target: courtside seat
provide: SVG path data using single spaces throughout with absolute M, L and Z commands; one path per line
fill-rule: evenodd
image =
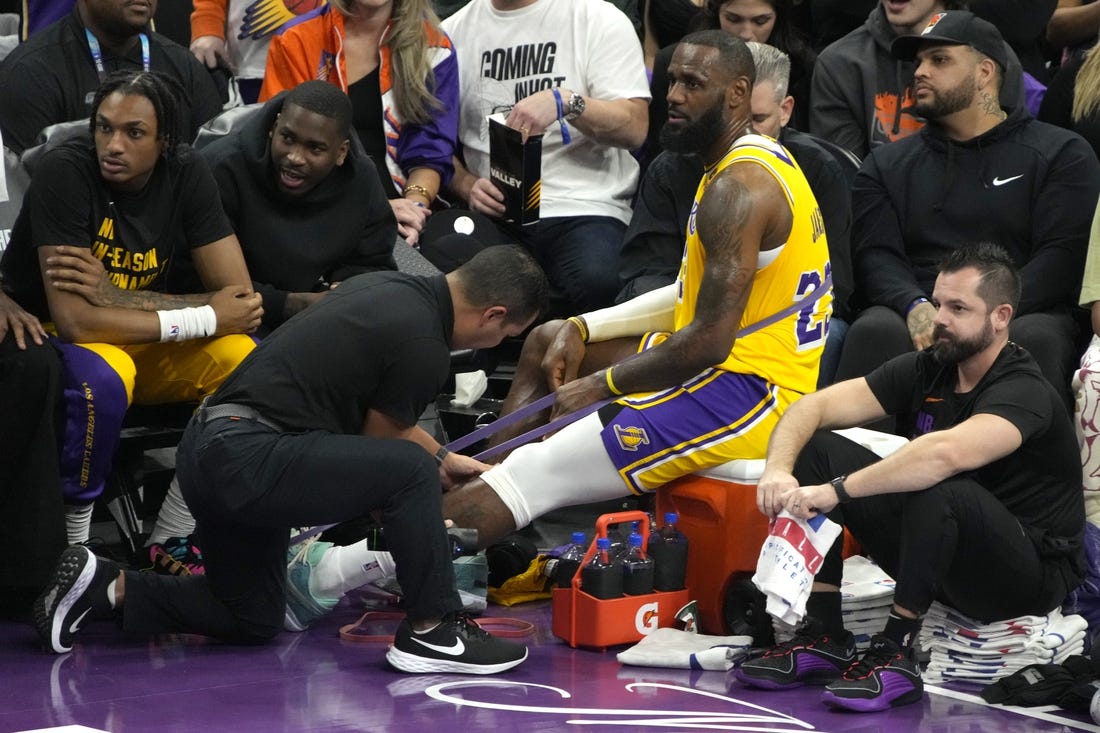
M 656 493 L 656 515 L 660 523 L 665 512 L 676 512 L 679 516 L 678 527 L 689 540 L 686 584 L 698 606 L 699 622 L 704 633 L 720 635 L 730 633 L 730 618 L 736 618 L 740 609 L 727 608 L 730 588 L 754 575 L 760 550 L 768 531 L 768 520 L 756 507 L 756 485 L 764 470 L 765 460 L 735 460 L 670 482 Z M 882 456 L 891 454 L 907 441 L 899 436 L 860 428 L 836 431 Z M 852 554 L 851 539 L 846 535 L 846 554 Z

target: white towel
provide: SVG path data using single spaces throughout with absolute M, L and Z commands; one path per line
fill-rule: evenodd
M 735 662 L 748 654 L 752 646 L 752 636 L 711 636 L 668 628 L 659 628 L 636 644 L 617 655 L 618 661 L 623 664 L 638 666 L 725 671 L 733 667 Z
M 789 624 L 796 625 L 803 619 L 814 576 L 820 570 L 827 552 L 840 535 L 842 527 L 820 514 L 808 520 L 795 518 L 783 510 L 772 523 L 768 535 L 762 546 L 753 583 L 767 596 L 766 609 L 769 614 Z

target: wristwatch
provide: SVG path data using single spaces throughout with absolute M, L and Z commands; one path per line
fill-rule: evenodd
M 570 121 L 575 119 L 582 115 L 585 109 L 585 101 L 582 95 L 575 92 L 570 94 L 569 102 L 570 110 L 564 117 L 565 119 Z
M 833 479 L 829 482 L 834 488 L 839 504 L 845 504 L 850 502 L 852 498 L 846 490 L 844 483 L 848 475 L 842 475 Z
M 436 460 L 438 465 L 442 465 L 451 451 L 444 446 L 440 446 L 438 450 L 433 454 Z

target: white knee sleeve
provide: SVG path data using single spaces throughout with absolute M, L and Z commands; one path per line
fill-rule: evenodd
M 524 527 L 534 519 L 556 508 L 601 501 L 624 496 L 630 492 L 607 455 L 600 434 L 602 427 L 598 414 L 593 413 L 570 425 L 546 440 L 529 444 L 514 451 L 503 462 L 481 476 L 494 490 L 512 513 L 517 527 Z

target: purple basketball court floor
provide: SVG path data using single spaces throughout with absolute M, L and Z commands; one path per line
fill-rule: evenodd
M 348 599 L 306 633 L 286 633 L 264 647 L 225 646 L 192 636 L 166 636 L 144 641 L 127 638 L 111 624 L 90 625 L 67 656 L 42 653 L 30 626 L 0 621 L 0 732 L 42 730 L 133 732 L 308 731 L 490 732 L 513 731 L 853 731 L 870 732 L 939 731 L 946 733 L 1100 731 L 1100 726 L 1056 708 L 1020 709 L 986 705 L 973 687 L 931 687 L 921 703 L 871 715 L 834 712 L 819 703 L 819 688 L 769 693 L 744 688 L 728 673 L 622 666 L 613 653 L 570 648 L 552 634 L 548 600 L 510 608 L 490 606 L 487 614 L 531 621 L 535 631 L 525 639 L 531 651 L 526 663 L 500 676 L 404 675 L 386 666 L 384 643 L 353 643 L 340 639 L 339 627 L 357 620 L 360 610 Z

